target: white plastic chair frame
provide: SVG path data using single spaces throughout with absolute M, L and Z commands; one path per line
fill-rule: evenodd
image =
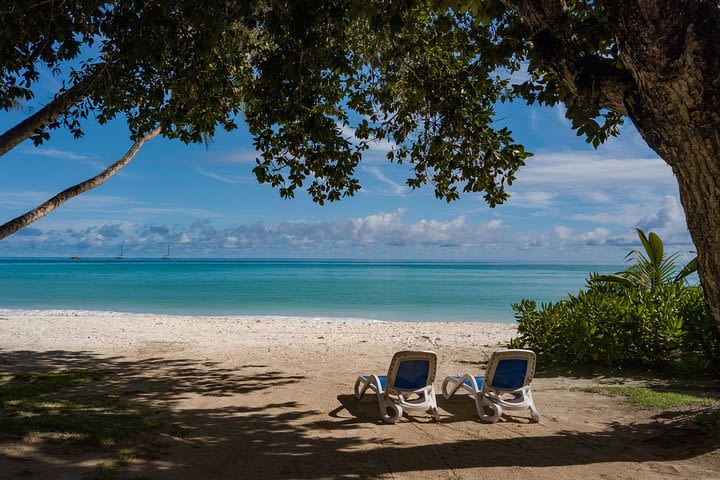
M 495 423 L 502 415 L 504 410 L 519 410 L 530 409 L 532 422 L 539 422 L 539 415 L 533 399 L 530 385 L 534 375 L 536 363 L 536 355 L 532 350 L 508 349 L 494 352 L 491 357 L 480 389 L 474 375 L 468 374 L 458 377 L 449 376 L 445 378 L 441 390 L 445 399 L 449 399 L 456 392 L 461 389 L 473 395 L 479 417 L 485 423 Z M 495 371 L 502 360 L 516 360 L 527 360 L 525 376 L 522 385 L 518 388 L 509 389 L 493 386 Z M 501 396 L 511 394 L 511 399 L 506 399 Z M 492 411 L 487 414 L 486 409 Z
M 404 411 L 431 411 L 436 421 L 439 421 L 434 387 L 433 383 L 435 379 L 437 364 L 437 357 L 434 352 L 426 351 L 400 351 L 393 356 L 386 379 L 386 387 L 384 391 L 378 375 L 359 376 L 355 383 L 354 390 L 355 398 L 360 400 L 368 388 L 376 393 L 382 420 L 387 423 L 393 424 L 401 418 Z M 406 361 L 414 360 L 428 360 L 428 376 L 424 387 L 416 389 L 403 389 L 395 386 L 396 377 L 401 364 Z M 418 398 L 411 398 L 416 394 Z

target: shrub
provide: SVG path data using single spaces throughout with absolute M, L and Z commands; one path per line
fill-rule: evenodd
M 704 303 L 702 288 L 687 285 L 685 280 L 697 270 L 697 257 L 681 267 L 678 261 L 680 253 L 666 255 L 662 240 L 653 231 L 647 235 L 638 227 L 638 237 L 644 251 L 633 250 L 625 257 L 634 263 L 625 270 L 612 275 L 589 274 L 587 290 L 556 303 L 542 304 L 538 311 L 535 301 L 525 300 L 513 305 L 520 335 L 509 343 L 510 348 L 528 347 L 536 351 L 544 361 L 569 364 L 598 363 L 614 366 L 641 365 L 652 367 L 683 364 L 689 366 L 712 367 L 720 374 L 720 333 Z
M 534 350 L 544 362 L 570 364 L 598 363 L 613 366 L 642 365 L 652 367 L 692 363 L 703 367 L 720 365 L 720 341 L 717 328 L 703 302 L 702 289 L 675 283 L 657 286 L 653 289 L 621 288 L 591 281 L 589 288 L 556 303 L 542 304 L 539 309 L 534 301 L 524 300 L 513 306 L 518 324 L 518 337 L 511 342 L 512 347 L 525 347 Z

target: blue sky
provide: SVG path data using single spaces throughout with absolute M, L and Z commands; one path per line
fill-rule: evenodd
M 620 136 L 595 150 L 574 134 L 561 108 L 531 107 L 518 103 L 498 106 L 497 124 L 511 128 L 515 140 L 535 154 L 519 172 L 508 202 L 491 210 L 479 195 L 466 195 L 451 204 L 435 199 L 431 188 L 412 191 L 404 185 L 408 168 L 385 161 L 386 145 L 378 144 L 367 153 L 357 172 L 363 188 L 355 197 L 320 207 L 301 191 L 291 200 L 283 200 L 271 186 L 257 184 L 251 170 L 255 159 L 251 138 L 241 121 L 237 131 L 219 133 L 208 147 L 158 138 L 146 144 L 129 166 L 101 187 L 77 197 L 25 230 L 0 241 L 0 256 L 113 256 L 124 241 L 126 256 L 155 257 L 163 255 L 169 242 L 175 257 L 268 257 L 414 259 L 535 262 L 619 263 L 635 242 L 634 226 L 655 231 L 673 248 L 684 251 L 692 250 L 673 174 L 628 123 Z M 102 127 L 90 119 L 84 124 L 86 137 L 74 141 L 66 131 L 55 131 L 50 141 L 37 148 L 27 141 L 0 159 L 0 222 L 10 220 L 65 188 L 94 175 L 119 158 L 131 145 L 125 123 L 120 119 Z M 37 109 L 50 99 L 57 83 L 47 74 L 28 108 Z M 4 131 L 23 118 L 22 112 L 4 112 L 0 114 L 0 128 Z

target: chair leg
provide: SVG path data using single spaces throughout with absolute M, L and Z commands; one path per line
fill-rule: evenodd
M 450 377 L 446 377 L 441 387 L 441 392 L 444 398 L 448 399 L 457 392 L 466 380 L 470 379 L 472 385 L 475 385 L 475 381 L 473 377 L 469 375 L 465 375 L 458 379 Z M 452 390 L 448 391 L 448 385 L 452 383 Z M 476 392 L 478 388 L 475 386 Z
M 431 411 L 435 420 L 439 422 L 440 418 L 437 407 L 436 394 L 434 390 L 434 387 L 431 387 L 430 391 L 428 393 L 429 398 L 431 407 Z
M 440 420 L 440 416 L 438 410 L 436 406 L 435 406 L 431 408 L 432 413 L 435 420 L 435 421 L 439 422 Z
M 372 381 L 372 376 L 367 379 L 363 379 L 360 375 L 355 382 L 354 391 L 354 395 L 356 400 L 360 400 L 369 386 Z M 360 387 L 362 383 L 362 389 Z
M 528 389 L 525 396 L 528 403 L 533 423 L 539 423 L 540 419 L 539 413 L 534 403 L 534 400 L 531 393 L 530 389 Z
M 385 395 L 379 396 L 379 398 L 382 398 L 381 402 L 381 417 L 384 423 L 393 424 L 397 422 L 403 415 L 403 411 L 401 406 L 396 404 L 388 399 L 387 402 L 387 410 L 385 407 L 386 400 Z
M 481 393 L 477 393 L 474 397 L 479 418 L 483 423 L 496 423 L 502 415 L 502 407 L 491 400 Z M 490 409 L 491 413 L 486 412 L 486 408 Z
M 442 384 L 441 388 L 441 392 L 443 396 L 446 400 L 450 398 L 455 392 L 457 389 L 457 385 L 453 385 L 453 388 L 452 392 L 448 393 L 447 387 L 450 382 L 454 383 L 454 379 L 450 377 L 446 377 Z

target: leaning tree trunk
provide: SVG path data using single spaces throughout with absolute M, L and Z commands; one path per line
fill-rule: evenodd
M 50 102 L 42 108 L 2 134 L 0 137 L 0 156 L 2 156 L 19 144 L 33 135 L 40 132 L 47 126 L 84 99 L 88 94 L 88 89 L 90 85 L 99 76 L 102 69 L 98 67 L 94 74 L 84 79 L 58 95 Z
M 629 116 L 650 147 L 670 165 L 678 181 L 680 196 L 690 233 L 697 250 L 699 271 L 706 302 L 720 329 L 720 7 L 716 1 L 683 2 L 650 0 L 642 1 L 605 0 L 612 7 L 607 9 L 611 27 L 617 37 L 623 61 L 634 79 L 636 87 L 628 104 Z
M 157 136 L 160 132 L 162 128 L 158 127 L 136 141 L 130 149 L 121 158 L 99 174 L 91 178 L 73 186 L 61 192 L 37 207 L 0 226 L 0 240 L 35 222 L 49 213 L 70 199 L 102 184 L 128 164 L 134 157 L 145 142 Z

